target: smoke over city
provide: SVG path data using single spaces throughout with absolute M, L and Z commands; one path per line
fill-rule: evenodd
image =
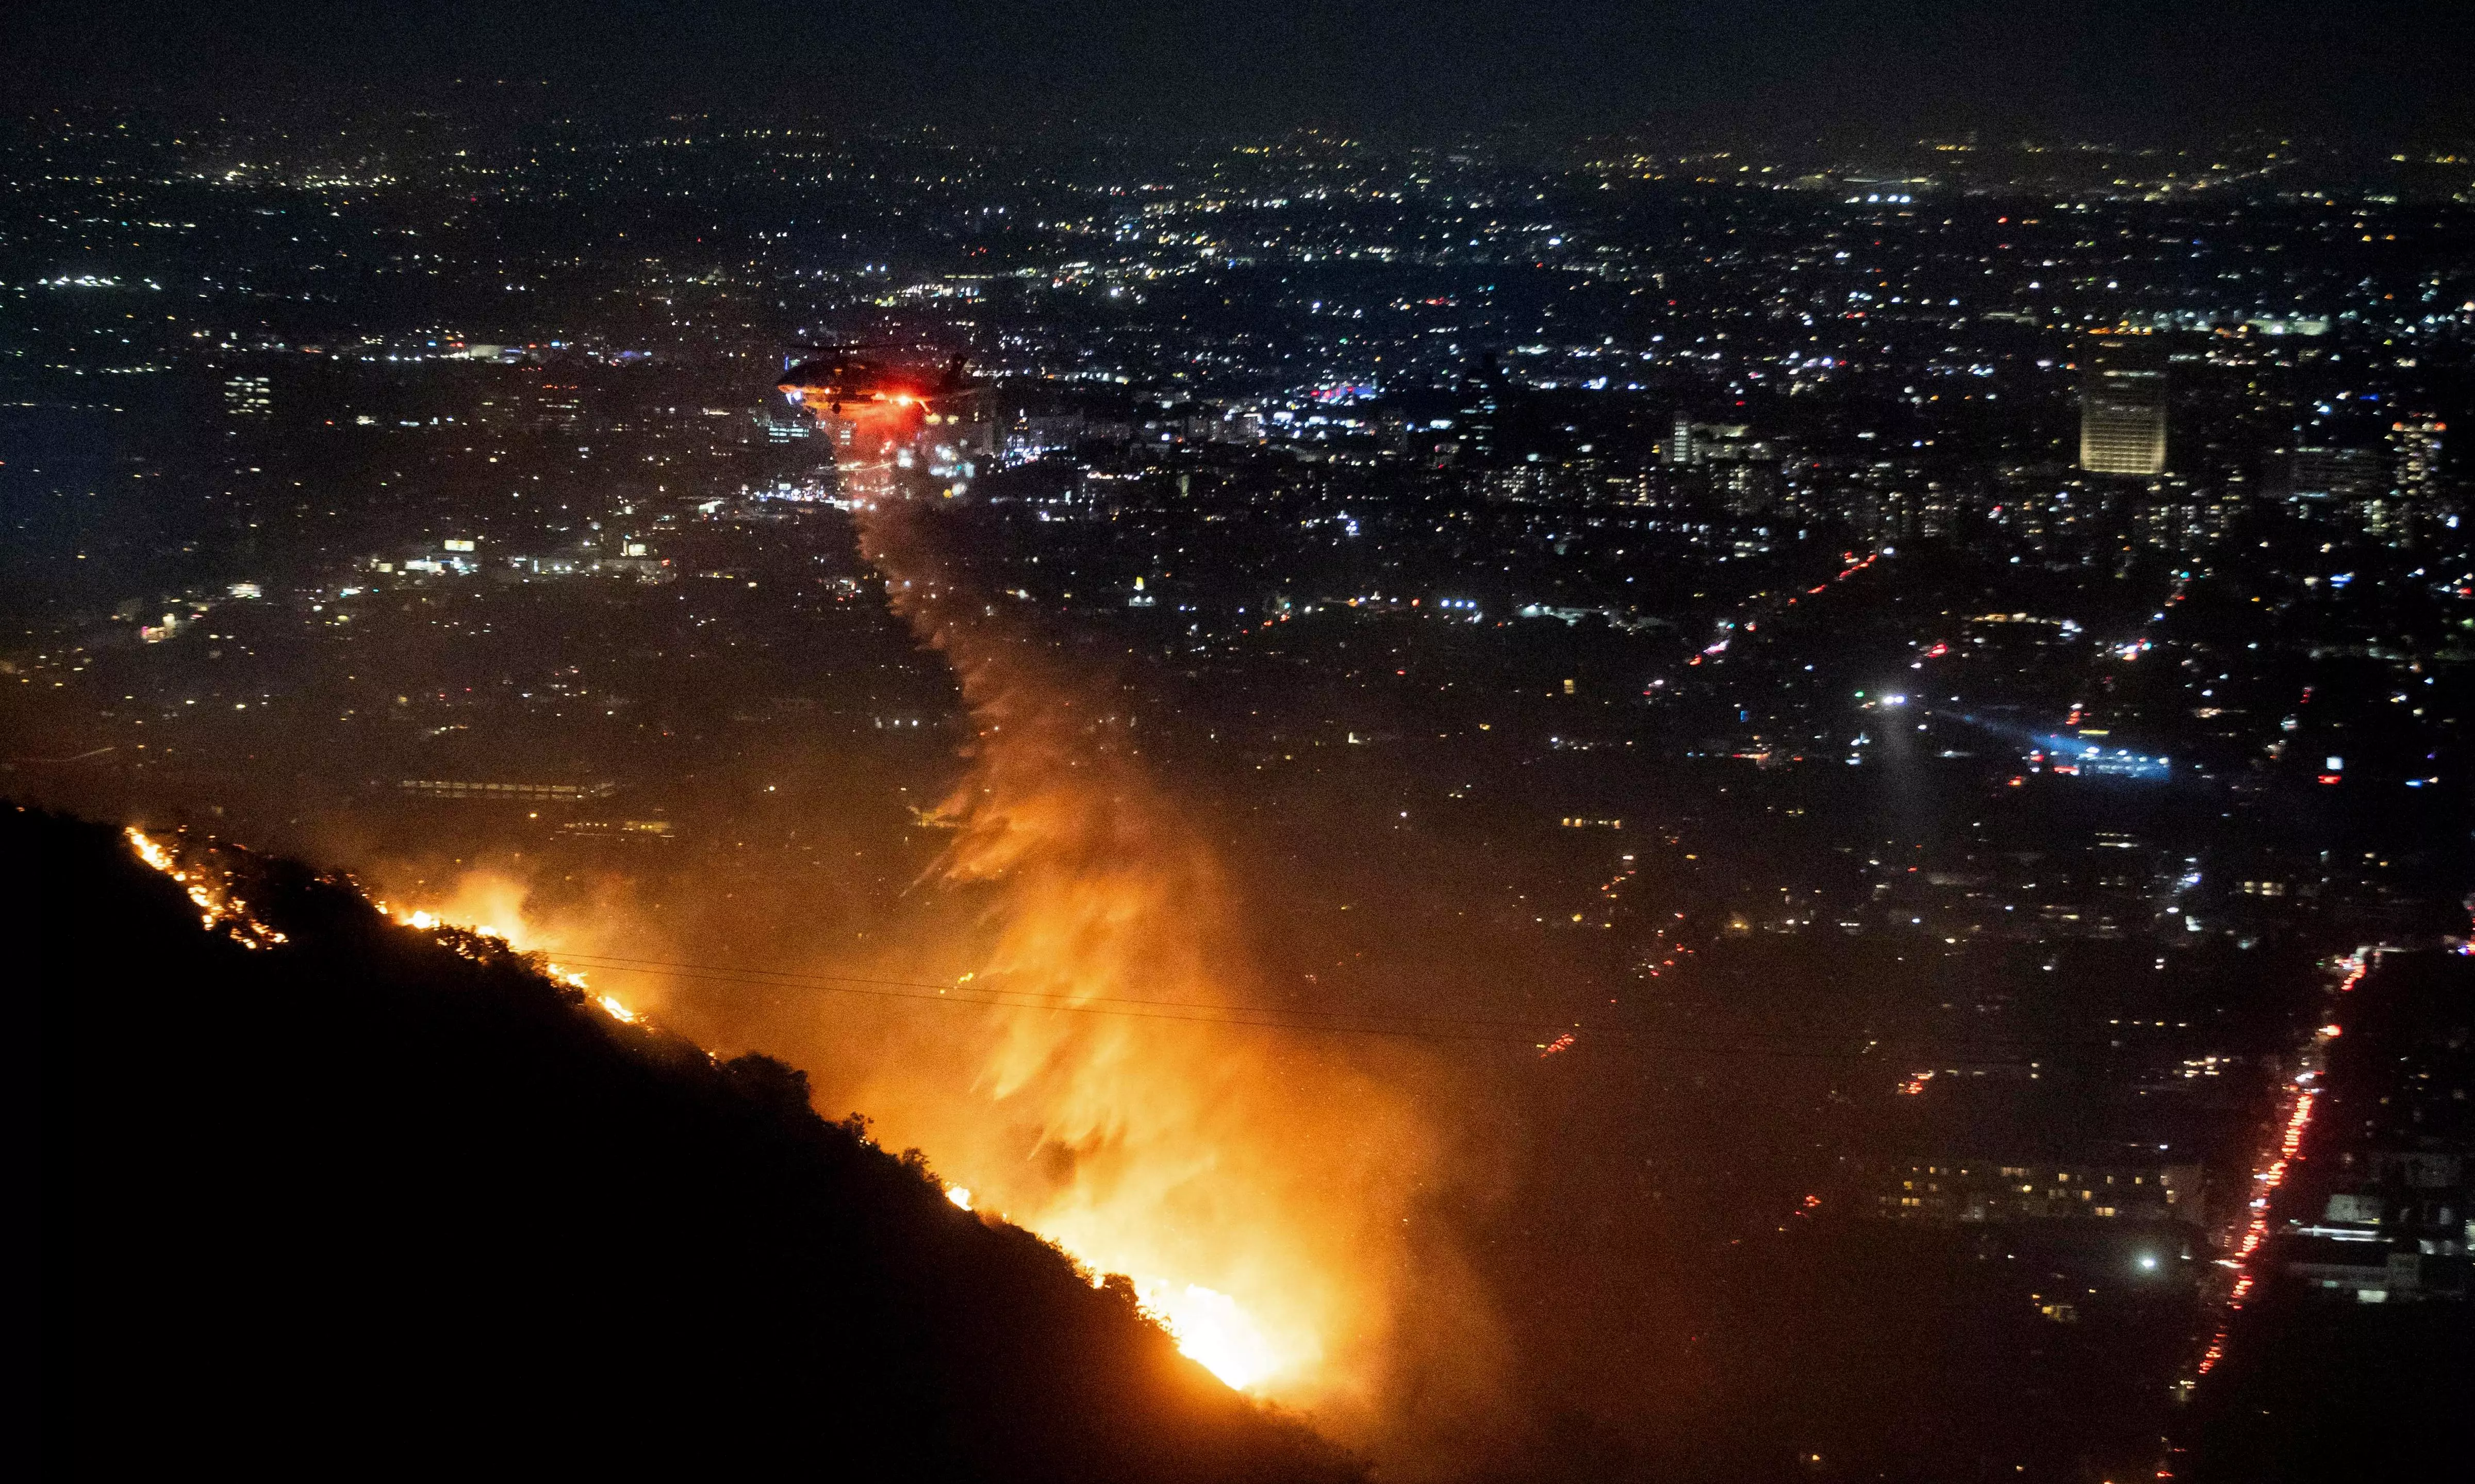
M 129 1153 L 58 1163 L 104 1202 L 49 1250 L 87 1268 L 67 1387 L 130 1415 L 253 1415 L 301 1371 L 546 1374 L 489 1337 L 551 1332 L 596 1418 L 659 1410 L 691 1455 L 750 1431 L 813 1467 L 862 1419 L 907 1476 L 1029 1484 L 1379 1477 L 1436 1484 L 2325 1480 L 2464 1424 L 2475 1345 L 2475 146 L 2463 85 L 2475 7 L 2118 7 L 1314 6 L 945 6 L 871 13 L 648 3 L 544 18 L 466 4 L 306 29 L 283 8 L 38 3 L 11 61 L 44 100 L 0 121 L 0 814 L 83 902 L 38 921 L 150 923 L 159 970 L 88 966 L 40 985 Z M 272 1328 L 256 1369 L 155 1365 L 168 1313 L 252 1311 L 261 1286 L 316 1342 Z M 478 1435 L 516 1387 L 397 1407 Z M 374 1260 L 335 1197 L 421 1214 Z M 336 1457 L 400 1435 L 336 1414 Z
M 942 552 L 934 507 L 885 498 L 862 504 L 859 537 L 903 619 L 955 669 L 971 727 L 967 771 L 934 815 L 953 839 L 919 889 L 950 894 L 973 914 L 975 956 L 961 982 L 1014 1006 L 909 1024 L 894 1054 L 876 1056 L 852 1091 L 895 1141 L 918 1144 L 973 1201 L 1046 1234 L 1098 1272 L 1127 1273 L 1189 1350 L 1233 1383 L 1303 1407 L 1359 1441 L 1415 1430 L 1419 1405 L 1465 1410 L 1484 1396 L 1495 1355 L 1483 1302 L 1449 1245 L 1430 1235 L 1437 1202 L 1460 1186 L 1426 1060 L 1397 1043 L 1244 1027 L 1248 1010 L 1267 1007 L 1221 860 L 1146 765 L 1139 704 L 1113 674 L 1081 668 L 1057 642 L 964 581 Z

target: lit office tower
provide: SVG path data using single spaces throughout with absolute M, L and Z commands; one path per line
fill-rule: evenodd
M 270 378 L 264 376 L 240 375 L 229 378 L 224 384 L 224 401 L 228 414 L 234 416 L 266 416 L 271 414 Z
M 2374 496 L 2378 487 L 2378 458 L 2374 450 L 2322 447 L 2298 447 L 2291 451 L 2290 488 L 2293 499 L 2350 505 Z
M 2163 358 L 2145 341 L 2125 337 L 2099 337 L 2084 354 L 2080 468 L 2094 474 L 2151 476 L 2164 473 L 2167 453 L 2167 377 Z
M 2438 491 L 2441 442 L 2447 426 L 2434 417 L 2412 418 L 2394 423 L 2389 433 L 2393 455 L 2393 490 L 2396 498 L 2411 507 L 2429 507 Z

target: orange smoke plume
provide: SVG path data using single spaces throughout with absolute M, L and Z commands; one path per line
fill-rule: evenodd
M 1433 1403 L 1458 1409 L 1483 1382 L 1467 1361 L 1491 1350 L 1488 1326 L 1457 1264 L 1412 1250 L 1412 1227 L 1444 1178 L 1445 1147 L 1407 1088 L 1430 1073 L 1409 1054 L 1175 1018 L 1177 1006 L 1246 1004 L 1253 986 L 1220 861 L 1145 770 L 1139 718 L 1115 692 L 957 582 L 921 505 L 897 497 L 882 463 L 854 470 L 862 551 L 885 577 L 896 611 L 955 668 L 975 734 L 967 773 L 940 810 L 956 834 L 932 879 L 983 910 L 985 935 L 971 987 L 1050 997 L 1041 1009 L 992 1009 L 924 1057 L 885 1056 L 853 1091 L 889 1135 L 921 1146 L 968 1191 L 972 1208 L 1000 1213 L 1049 1237 L 1099 1273 L 1124 1272 L 1186 1350 L 1232 1383 L 1306 1409 L 1325 1425 L 1365 1444 L 1398 1431 L 1409 1373 Z M 1423 1338 L 1409 1342 L 1403 1325 L 1414 1301 Z M 1444 1375 L 1431 1363 L 1437 1348 L 1458 1352 Z
M 720 1037 L 789 1058 L 816 1075 L 826 1113 L 865 1108 L 884 1142 L 924 1150 L 960 1207 L 1017 1222 L 1055 1242 L 1098 1276 L 1122 1273 L 1187 1352 L 1234 1386 L 1301 1411 L 1337 1439 L 1371 1451 L 1394 1477 L 1451 1470 L 1493 1408 L 1498 1334 L 1487 1306 L 1435 1218 L 1470 1161 L 1424 1094 L 1448 1075 L 1422 1048 L 1252 1027 L 1194 1009 L 1265 1004 L 1245 949 L 1238 896 L 1215 851 L 1146 767 L 1140 719 L 1109 676 L 1075 664 L 968 585 L 940 552 L 938 502 L 902 498 L 891 450 L 921 426 L 917 406 L 851 407 L 843 473 L 865 555 L 886 580 L 895 611 L 954 668 L 973 732 L 963 776 L 936 813 L 952 840 L 921 885 L 977 924 L 900 934 L 870 969 L 913 981 L 932 963 L 957 970 L 969 994 L 934 1012 L 834 1000 L 831 1016 L 768 1010 L 654 972 L 629 971 L 613 1015 L 684 1016 Z M 562 914 L 501 873 L 466 872 L 445 897 L 410 892 L 450 921 L 493 924 L 518 947 L 642 966 L 668 955 L 627 911 L 621 895 Z

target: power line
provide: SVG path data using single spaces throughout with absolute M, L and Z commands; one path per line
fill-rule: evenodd
M 617 968 L 685 969 L 803 983 L 818 981 L 938 991 L 938 998 L 949 997 L 951 991 L 1064 1002 L 1072 1005 L 1122 1005 L 1147 1008 L 1360 1019 L 1369 1018 L 1480 1025 L 1530 1027 L 1537 1020 L 1394 1011 L 1353 1011 L 1172 1000 L 1071 994 L 1064 992 L 1000 988 L 968 984 L 889 979 L 802 971 L 780 971 L 683 963 L 595 954 L 560 954 L 560 961 Z
M 1328 1034 L 1359 1034 L 1409 1039 L 1513 1044 L 1509 1035 L 1424 1030 L 1380 1024 L 1315 1023 L 1273 1018 L 1253 1018 L 1246 1012 L 1224 1014 L 1189 1014 L 1146 1010 L 1096 1004 L 1077 1004 L 1059 996 L 1045 996 L 1031 1001 L 994 997 L 1007 991 L 974 993 L 967 989 L 938 992 L 818 982 L 784 984 L 779 977 L 760 978 L 739 971 L 675 965 L 663 967 L 598 963 L 562 957 L 560 962 L 600 971 L 625 972 L 780 987 L 799 987 L 873 998 L 930 1002 L 938 1004 L 1052 1011 Z M 1250 1015 L 1279 1016 L 1281 1011 L 1264 1009 Z
M 1445 1042 L 1538 1045 L 1535 1036 L 1566 1034 L 1646 1044 L 1681 1046 L 1714 1055 L 1766 1056 L 1804 1059 L 1856 1059 L 1878 1048 L 1922 1052 L 1935 1049 L 1955 1059 L 2021 1059 L 2030 1048 L 1940 1041 L 1927 1037 L 1870 1036 L 1855 1033 L 1746 1031 L 1725 1036 L 1549 1020 L 1395 1011 L 1339 1010 L 1109 996 L 1092 996 L 889 978 L 746 968 L 603 955 L 560 953 L 559 962 L 579 968 L 782 988 L 804 988 L 870 998 L 1160 1020 L 1311 1034 L 1350 1034 Z M 2067 1043 L 2046 1043 L 2037 1051 L 2061 1050 Z

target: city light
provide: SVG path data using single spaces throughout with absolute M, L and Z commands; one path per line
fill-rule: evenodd
M 1829 107 L 1788 137 L 1728 123 L 1800 42 L 1761 15 L 1703 89 L 1739 102 L 1675 121 L 1584 107 L 1616 81 L 1658 94 L 1627 28 L 1369 25 L 1346 3 L 1304 39 L 1282 18 L 907 29 L 909 61 L 823 13 L 685 28 L 658 67 L 591 36 L 486 76 L 394 58 L 402 97 L 305 113 L 284 79 L 358 77 L 315 27 L 236 70 L 193 16 L 136 50 L 106 34 L 42 81 L 0 207 L 12 251 L 2 827 L 103 821 L 105 959 L 175 940 L 209 967 L 72 987 L 108 1030 L 142 1043 L 151 1013 L 297 1021 L 306 1051 L 186 1089 L 142 1161 L 179 1199 L 151 1220 L 162 1253 L 220 1252 L 251 1202 L 354 1173 L 335 1159 L 278 1182 L 214 1173 L 385 1109 L 433 1166 L 356 1231 L 416 1230 L 459 1170 L 463 1111 L 488 1104 L 452 1056 L 405 1034 L 321 1032 L 356 1015 L 452 1018 L 503 1000 L 534 1018 L 486 1049 L 506 1086 L 564 1048 L 622 1070 L 541 1116 L 473 1118 L 488 1153 L 587 1145 L 455 1231 L 532 1241 L 523 1304 L 424 1301 L 481 1356 L 518 1352 L 511 1312 L 561 1315 L 542 1342 L 616 1336 L 574 1372 L 713 1448 L 822 1438 L 867 1472 L 864 1429 L 695 1401 L 699 1378 L 744 1364 L 745 1396 L 844 1363 L 835 1338 L 637 1345 L 723 1315 L 802 1314 L 803 1295 L 881 1328 L 883 1413 L 934 1472 L 1332 1478 L 2242 1473 L 2262 1409 L 2390 1457 L 2306 1384 L 2332 1323 L 2404 1375 L 2470 1283 L 2475 329 L 2466 152 L 2414 120 L 2447 65 L 2348 69 L 2361 38 L 2319 36 L 2301 94 L 2103 26 L 1991 36 L 1987 78 L 2094 78 L 2066 131 L 2034 101 L 1942 107 L 1947 132 Z M 895 1234 L 921 1279 L 848 1268 L 834 1231 L 748 1240 L 722 1273 L 606 1214 L 697 1149 L 682 1221 L 790 1210 Z M 2214 106 L 2132 140 L 2127 79 L 2173 73 Z M 425 1260 L 342 1277 L 326 1311 L 382 1316 Z M 381 1375 L 384 1337 L 339 1321 L 314 1349 L 333 1375 Z M 1339 105 L 1383 78 L 1449 82 L 1451 109 Z M 215 1416 L 279 1367 L 187 1368 Z M 659 109 L 552 74 L 660 72 Z M 148 1107 L 183 1079 L 134 1069 L 99 1096 Z M 1213 1451 L 1251 1426 L 1332 1456 Z M 132 1415 L 167 1415 L 159 1380 L 114 1373 Z M 829 66 L 805 105 L 767 71 Z M 490 1241 L 426 1241 L 442 1275 Z

